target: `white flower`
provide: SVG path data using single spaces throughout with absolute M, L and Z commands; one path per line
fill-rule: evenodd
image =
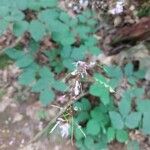
M 76 80 L 74 90 L 75 97 L 76 96 L 80 94 L 81 85 L 78 80 L 77 82 Z
M 65 138 L 67 138 L 69 135 L 69 131 L 70 125 L 68 123 L 64 123 L 66 124 L 63 124 L 59 126 L 60 128 L 61 136 Z
M 119 0 L 116 4 L 115 8 L 111 9 L 109 12 L 114 15 L 119 14 L 123 12 L 123 8 L 124 2 L 123 0 L 120 1 Z

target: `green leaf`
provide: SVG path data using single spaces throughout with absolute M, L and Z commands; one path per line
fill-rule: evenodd
M 6 21 L 2 19 L 0 21 L 0 34 L 1 36 L 4 32 L 4 30 L 5 32 L 7 28 L 9 23 Z M 0 7 L 0 9 L 1 9 L 1 8 Z
M 116 135 L 116 137 L 117 141 L 123 143 L 127 141 L 128 139 L 128 133 L 124 130 L 117 130 Z
M 127 145 L 127 150 L 140 150 L 140 147 L 138 142 L 136 141 L 129 141 Z
M 108 142 L 110 142 L 114 140 L 115 138 L 115 129 L 111 127 L 109 127 L 107 131 L 107 136 Z
M 49 89 L 50 85 L 49 81 L 47 79 L 43 78 L 40 79 L 36 81 L 36 82 L 32 87 L 32 92 L 40 92 L 45 89 Z
M 19 76 L 19 83 L 23 85 L 28 85 L 32 84 L 32 83 L 35 79 L 35 70 L 30 70 L 32 69 L 25 71 Z
M 19 66 L 21 68 L 26 67 L 30 65 L 34 62 L 34 60 L 32 56 L 28 54 L 26 54 L 21 58 L 19 58 L 16 62 L 17 66 Z
M 84 145 L 88 148 L 93 148 L 95 145 L 94 140 L 91 136 L 87 136 L 84 140 Z
M 104 66 L 104 70 L 109 77 L 114 78 L 121 79 L 123 75 L 121 68 L 117 66 Z
M 119 111 L 123 117 L 126 117 L 129 113 L 131 110 L 131 100 L 126 98 L 122 98 L 119 104 Z
M 99 83 L 95 83 L 90 86 L 90 90 L 89 91 L 91 95 L 92 93 L 92 95 L 100 97 L 100 98 L 104 105 L 108 104 L 110 102 L 109 93 L 108 89 L 104 86 Z
M 23 51 L 16 50 L 15 48 L 9 48 L 5 50 L 5 52 L 11 59 L 15 59 L 16 60 L 23 57 L 25 55 Z
M 53 91 L 48 89 L 46 89 L 41 92 L 40 93 L 40 100 L 42 104 L 46 106 L 47 105 L 51 103 L 54 99 L 55 95 Z
M 82 139 L 83 137 L 84 139 L 84 135 L 82 131 L 84 130 L 79 126 L 75 128 L 75 134 L 74 132 L 75 138 L 77 141 L 78 141 Z
M 32 20 L 30 23 L 29 28 L 29 32 L 30 30 L 31 35 L 35 41 L 40 41 L 43 37 L 45 34 L 45 28 L 44 23 L 43 25 L 40 21 L 36 20 Z
M 143 133 L 146 134 L 150 135 L 150 118 L 149 120 L 150 116 L 150 111 L 148 112 L 144 112 L 143 118 L 143 122 L 142 129 Z
M 99 134 L 100 130 L 100 124 L 96 121 L 93 119 L 92 119 L 88 121 L 86 130 L 87 132 L 87 134 L 95 136 Z
M 45 67 L 40 68 L 39 73 L 40 77 L 49 81 L 52 81 L 53 83 L 53 76 L 54 76 L 48 67 L 44 66 Z
M 75 121 L 76 119 L 76 122 L 81 123 L 82 121 L 82 123 L 88 120 L 90 117 L 89 113 L 87 111 L 83 111 L 79 113 L 78 112 L 78 116 L 77 114 Z
M 141 113 L 137 112 L 132 112 L 126 117 L 125 124 L 128 128 L 133 129 L 139 126 L 139 124 L 141 120 Z
M 38 19 L 43 22 L 47 24 L 50 24 L 50 21 L 55 21 L 56 18 L 58 18 L 59 14 L 55 9 L 45 9 L 47 10 L 40 11 L 40 13 L 38 15 Z
M 13 27 L 13 31 L 16 36 L 22 36 L 23 35 L 26 30 L 27 32 L 28 26 L 28 22 L 24 21 L 18 21 L 20 22 L 15 22 L 14 26 Z
M 150 112 L 150 100 L 148 99 L 144 99 L 146 100 L 138 100 L 137 103 L 137 110 L 141 112 L 141 113 Z
M 128 77 L 133 75 L 133 64 L 131 63 L 129 63 L 125 66 L 124 71 L 125 75 Z
M 64 92 L 68 90 L 68 86 L 63 82 L 61 82 L 57 80 L 58 81 L 56 81 L 52 84 L 53 88 L 57 89 L 56 90 Z
M 110 111 L 109 114 L 113 128 L 118 129 L 123 129 L 124 125 L 121 115 L 117 112 L 113 111 Z

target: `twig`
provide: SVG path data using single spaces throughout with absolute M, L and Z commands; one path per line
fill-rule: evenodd
M 22 37 L 18 37 L 12 44 L 4 48 L 0 49 L 0 55 L 2 55 L 5 51 L 6 49 L 15 47 L 16 46 L 17 46 L 22 39 Z
M 53 118 L 43 130 L 38 133 L 33 137 L 29 143 L 29 144 L 35 142 L 36 141 L 45 134 L 46 134 L 49 129 L 57 120 L 67 109 L 69 106 L 70 106 L 76 101 L 88 94 L 88 92 L 84 93 L 80 95 L 79 96 L 72 100 L 70 99 L 67 104 L 66 104 L 64 108 L 62 108 L 56 116 L 56 117 Z

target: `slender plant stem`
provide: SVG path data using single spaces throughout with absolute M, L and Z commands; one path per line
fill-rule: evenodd
M 88 94 L 88 92 L 84 93 L 80 95 L 74 99 L 69 99 L 68 103 L 66 104 L 64 108 L 62 108 L 59 112 L 48 124 L 45 128 L 34 136 L 29 143 L 32 143 L 36 141 L 41 137 L 46 134 L 49 129 L 57 120 L 67 109 L 69 106 L 70 106 L 76 101 Z

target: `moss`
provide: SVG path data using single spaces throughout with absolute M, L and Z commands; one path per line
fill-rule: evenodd
M 2 69 L 6 67 L 8 65 L 12 63 L 12 61 L 8 56 L 4 54 L 5 55 L 1 55 L 0 58 L 0 69 Z

